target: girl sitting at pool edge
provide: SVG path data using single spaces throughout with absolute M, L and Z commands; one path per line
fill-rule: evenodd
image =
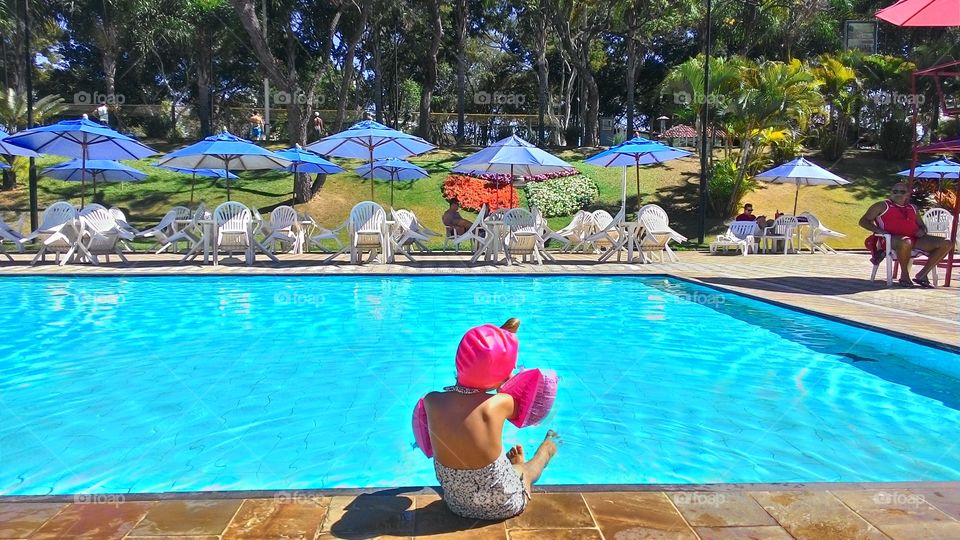
M 521 413 L 514 397 L 506 393 L 488 394 L 490 390 L 498 389 L 511 375 L 516 365 L 518 344 L 515 334 L 519 327 L 519 319 L 511 318 L 500 327 L 485 325 L 469 330 L 461 341 L 456 356 L 457 384 L 426 395 L 424 399 L 437 478 L 443 490 L 443 499 L 453 513 L 467 518 L 493 520 L 510 518 L 523 512 L 532 492 L 532 487 L 556 452 L 556 433 L 550 430 L 532 458 L 526 462 L 523 446 L 517 444 L 504 455 L 502 439 L 504 422 L 515 419 Z

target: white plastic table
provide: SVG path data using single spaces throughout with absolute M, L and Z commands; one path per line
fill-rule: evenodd
M 477 262 L 482 255 L 487 262 L 497 263 L 501 254 L 505 256 L 504 261 L 509 263 L 509 256 L 506 252 L 504 240 L 506 236 L 510 233 L 510 228 L 506 223 L 500 220 L 487 220 L 483 222 L 483 228 L 487 233 L 485 240 L 478 248 L 471 259 L 471 263 Z
M 619 232 L 619 237 L 616 243 L 609 248 L 599 259 L 600 262 L 604 262 L 620 251 L 625 249 L 627 252 L 627 262 L 633 262 L 634 258 L 634 252 L 636 251 L 641 263 L 646 262 L 641 255 L 641 241 L 643 233 L 643 225 L 635 221 L 621 223 L 617 228 Z

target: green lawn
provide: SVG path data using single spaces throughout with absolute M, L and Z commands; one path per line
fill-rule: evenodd
M 830 169 L 853 182 L 846 187 L 801 187 L 799 211 L 809 210 L 821 218 L 825 225 L 849 236 L 830 243 L 839 248 L 859 248 L 866 233 L 856 225 L 859 218 L 871 203 L 881 199 L 896 180 L 895 172 L 908 167 L 910 163 L 885 161 L 872 151 L 851 151 Z M 126 209 L 133 223 L 141 226 L 155 223 L 170 206 L 189 204 L 191 177 L 152 167 L 146 162 L 126 162 L 150 174 L 146 182 L 99 185 L 106 204 Z M 641 169 L 642 203 L 654 202 L 666 208 L 674 228 L 695 240 L 696 229 L 699 162 L 695 156 Z M 395 208 L 409 208 L 428 226 L 440 232 L 440 216 L 447 207 L 439 190 L 450 169 L 467 152 L 439 150 L 410 160 L 431 172 L 428 178 L 411 182 L 396 182 L 394 188 Z M 331 228 L 344 221 L 354 203 L 370 199 L 370 183 L 351 172 L 330 176 L 315 198 L 299 208 L 310 213 L 321 223 Z M 291 201 L 292 175 L 274 172 L 240 173 L 241 179 L 233 183 L 232 198 L 267 213 L 274 207 Z M 600 198 L 591 208 L 605 208 L 615 214 L 620 204 L 621 168 L 606 169 L 583 164 L 584 154 L 572 151 L 558 153 L 599 184 Z M 746 198 L 760 214 L 772 215 L 776 210 L 792 211 L 794 186 L 761 184 L 760 188 Z M 69 200 L 79 204 L 81 187 L 79 183 L 40 178 L 39 195 L 41 209 L 58 200 Z M 197 177 L 195 199 L 212 207 L 226 200 L 225 181 Z M 25 180 L 22 176 L 17 190 L 0 193 L 0 208 L 10 217 L 10 212 L 26 210 L 28 206 Z M 389 205 L 390 183 L 378 181 L 374 185 L 374 199 L 385 206 Z M 636 208 L 635 174 L 632 168 L 628 170 L 628 210 Z M 711 236 L 723 231 L 721 220 L 708 218 L 708 243 Z M 48 167 L 64 159 L 44 157 L 38 160 L 38 168 Z M 558 228 L 569 222 L 569 217 L 550 219 L 551 227 Z M 362 162 L 336 159 L 338 163 L 349 170 Z M 157 144 L 159 151 L 173 150 Z M 88 202 L 91 187 L 87 184 Z

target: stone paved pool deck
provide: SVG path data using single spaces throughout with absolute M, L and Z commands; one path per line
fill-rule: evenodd
M 548 487 L 537 492 L 527 510 L 519 517 L 496 523 L 465 520 L 450 514 L 431 488 L 322 492 L 193 493 L 180 494 L 55 497 L 0 497 L 0 539 L 264 539 L 370 538 L 541 539 L 593 539 L 622 540 L 646 538 L 709 539 L 849 539 L 960 539 L 960 482 L 919 482 L 915 483 L 656 485 Z M 66 275 L 143 274 L 479 274 L 521 273 L 538 274 L 660 274 L 671 275 L 861 324 L 889 329 L 954 348 L 960 345 L 960 289 L 957 285 L 933 290 L 890 288 L 868 281 L 870 266 L 864 254 L 813 255 L 719 256 L 684 251 L 678 264 L 597 264 L 595 256 L 566 255 L 549 265 L 469 266 L 462 256 L 434 255 L 419 257 L 416 263 L 352 266 L 342 262 L 323 266 L 321 255 L 281 255 L 281 263 L 258 262 L 253 268 L 233 263 L 217 267 L 179 264 L 172 256 L 132 255 L 130 265 L 27 266 L 27 255 L 14 255 L 16 263 L 0 263 L 0 276 L 27 274 Z

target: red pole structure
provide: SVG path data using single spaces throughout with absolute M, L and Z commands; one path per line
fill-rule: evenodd
M 918 146 L 919 142 L 916 137 L 918 121 L 919 105 L 917 97 L 917 74 L 915 71 L 911 76 L 913 103 L 912 132 L 911 136 L 913 140 L 912 149 L 912 158 L 908 183 L 908 190 L 912 191 L 915 175 L 915 170 L 918 160 Z
M 953 240 L 957 238 L 958 222 L 958 216 L 960 216 L 960 179 L 955 184 L 955 196 L 953 212 L 953 218 L 949 240 Z M 954 266 L 955 254 L 956 249 L 951 249 L 948 255 L 948 264 L 945 277 L 944 286 L 949 287 L 951 281 L 952 271 Z

